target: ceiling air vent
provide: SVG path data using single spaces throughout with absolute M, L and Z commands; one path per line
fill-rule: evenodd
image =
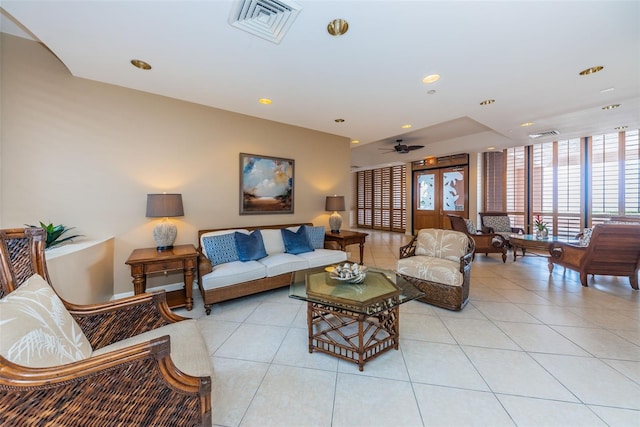
M 302 7 L 291 1 L 275 0 L 237 0 L 234 5 L 228 22 L 235 27 L 277 44 L 281 41 L 284 36 L 301 10 Z
M 557 130 L 547 130 L 549 131 L 544 131 L 536 133 L 530 134 L 529 135 L 530 139 L 535 139 L 548 136 L 559 135 L 560 132 Z

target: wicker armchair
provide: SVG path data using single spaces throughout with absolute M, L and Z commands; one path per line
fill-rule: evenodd
M 474 249 L 474 241 L 467 234 L 451 230 L 429 229 L 422 229 L 408 244 L 400 248 L 400 258 L 397 263 L 397 274 L 401 276 L 426 294 L 418 300 L 437 306 L 451 310 L 459 311 L 465 307 L 469 298 L 471 265 Z
M 597 225 L 593 229 L 588 246 L 578 246 L 566 243 L 555 242 L 549 249 L 551 256 L 548 263 L 549 271 L 552 272 L 556 264 L 579 272 L 581 284 L 588 287 L 587 279 L 588 275 L 628 276 L 632 288 L 638 291 L 638 272 L 640 268 L 640 226 L 633 224 L 624 224 L 606 223 Z
M 475 227 L 472 222 L 473 229 L 470 229 L 465 218 L 458 215 L 448 214 L 449 219 L 453 230 L 463 232 L 473 239 L 475 246 L 475 250 L 472 259 L 475 259 L 475 254 L 479 252 L 488 255 L 488 253 L 500 253 L 504 264 L 506 261 L 508 243 L 502 235 L 494 233 L 490 234 L 478 233 L 474 231 Z
M 126 425 L 151 426 L 211 426 L 211 377 L 198 374 L 190 375 L 176 368 L 177 359 L 172 359 L 169 331 L 183 331 L 195 321 L 179 322 L 185 319 L 172 313 L 167 306 L 164 292 L 143 294 L 106 303 L 83 306 L 75 305 L 62 300 L 62 304 L 77 323 L 91 345 L 90 356 L 67 364 L 49 367 L 30 367 L 19 365 L 0 355 L 0 425 L 45 425 L 68 426 L 95 425 L 105 426 Z M 0 230 L 0 297 L 6 302 L 0 306 L 10 311 L 9 301 L 12 292 L 39 275 L 50 283 L 44 255 L 45 232 L 42 228 Z M 212 372 L 205 345 L 207 368 L 190 366 L 190 370 Z M 46 283 L 40 280 L 55 300 L 55 295 Z M 118 342 L 128 338 L 123 344 Z

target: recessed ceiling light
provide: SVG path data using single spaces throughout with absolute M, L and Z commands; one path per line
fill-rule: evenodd
M 579 75 L 583 76 L 592 74 L 596 73 L 600 71 L 605 67 L 601 66 L 595 66 L 586 69 L 579 72 Z
M 328 23 L 327 29 L 328 33 L 333 36 L 340 36 L 345 34 L 349 30 L 349 25 L 347 21 L 343 19 L 335 19 Z
M 337 123 L 343 123 L 345 120 L 341 118 L 340 118 L 333 120 Z
M 431 74 L 433 75 L 429 75 L 423 78 L 422 82 L 426 84 L 434 83 L 440 79 L 440 75 L 436 74 Z
M 603 110 L 608 110 L 617 108 L 621 106 L 621 104 L 613 104 L 609 105 L 602 107 Z
M 628 126 L 624 125 L 626 126 L 620 126 L 613 128 L 616 130 L 623 130 L 628 128 Z
M 488 105 L 493 103 L 496 101 L 493 99 L 487 99 L 489 100 L 485 100 L 481 102 L 480 101 L 480 105 L 485 106 L 483 105 Z
M 137 59 L 133 59 L 130 61 L 132 65 L 140 69 L 145 70 L 149 70 L 152 68 L 150 64 L 149 64 L 144 61 Z
M 272 104 L 272 100 L 268 98 L 260 98 L 258 101 L 259 103 L 264 105 L 268 105 Z
M 351 143 L 356 144 L 357 144 L 361 141 L 357 140 L 352 140 Z
M 410 124 L 405 124 L 401 126 L 401 128 L 406 129 L 408 129 L 412 127 L 412 125 Z
M 437 91 L 432 89 L 427 92 L 427 93 L 431 95 L 435 94 L 436 92 Z
M 604 93 L 613 92 L 615 89 L 612 87 L 608 88 L 605 89 L 601 90 L 600 89 L 600 93 Z
M 525 122 L 520 124 L 521 127 L 526 127 L 531 126 L 535 123 L 533 122 Z

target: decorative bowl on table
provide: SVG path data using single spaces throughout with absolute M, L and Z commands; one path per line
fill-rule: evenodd
M 346 263 L 334 266 L 325 268 L 329 273 L 330 278 L 347 283 L 358 284 L 363 282 L 366 276 L 367 268 L 366 266 L 362 266 L 356 263 L 351 264 L 349 263 Z

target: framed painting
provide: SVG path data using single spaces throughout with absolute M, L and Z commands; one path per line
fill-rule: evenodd
M 240 153 L 240 215 L 263 214 L 294 214 L 294 160 L 274 157 Z

